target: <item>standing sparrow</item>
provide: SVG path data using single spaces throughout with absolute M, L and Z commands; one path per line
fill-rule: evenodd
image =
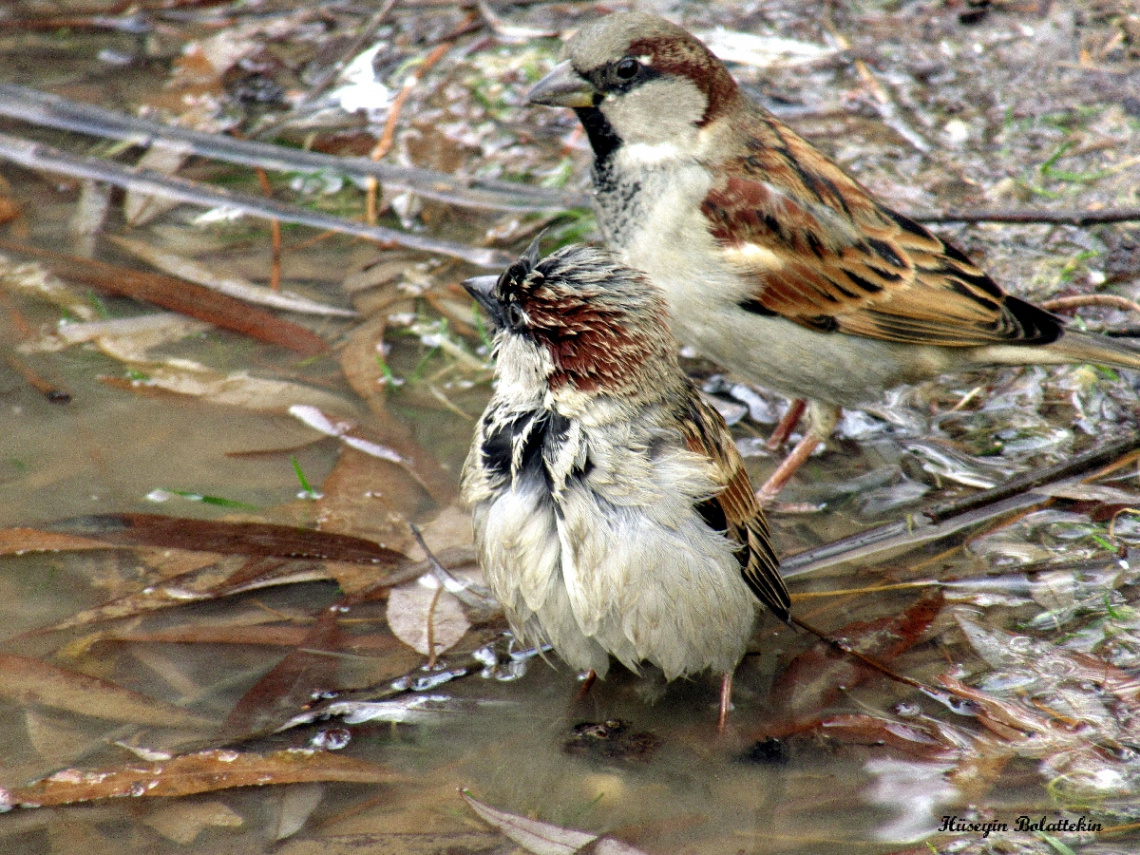
M 794 398 L 812 399 L 812 429 L 761 490 L 761 499 L 770 499 L 834 426 L 841 407 L 868 403 L 890 387 L 980 365 L 1086 363 L 1140 369 L 1140 353 L 1106 338 L 1066 330 L 1059 318 L 1004 291 L 960 251 L 879 202 L 824 155 L 742 92 L 723 64 L 692 34 L 658 17 L 642 13 L 612 14 L 580 30 L 564 45 L 563 61 L 529 93 L 532 103 L 573 107 L 594 150 L 595 210 L 604 238 L 622 261 L 644 272 L 666 292 L 677 337 L 744 378 Z
M 659 667 L 668 680 L 709 669 L 722 676 L 721 727 L 729 704 L 732 673 L 744 654 L 754 624 L 757 599 L 786 621 L 790 603 L 770 540 L 769 531 L 730 433 L 720 415 L 703 401 L 678 364 L 664 296 L 642 274 L 621 265 L 602 249 L 567 247 L 540 261 L 535 244 L 500 276 L 476 277 L 463 284 L 493 320 L 497 386 L 476 430 L 462 476 L 462 493 L 473 509 L 475 547 L 488 584 L 501 603 L 515 635 L 525 644 L 549 643 L 570 666 L 605 676 L 611 654 L 635 673 L 644 662 Z

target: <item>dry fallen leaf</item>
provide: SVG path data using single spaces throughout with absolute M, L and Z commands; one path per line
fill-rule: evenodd
M 155 762 L 133 762 L 120 766 L 91 770 L 67 769 L 29 785 L 0 791 L 0 805 L 11 807 L 53 806 L 123 796 L 169 797 L 187 795 L 238 787 L 320 781 L 383 783 L 399 777 L 382 766 L 331 753 L 309 750 L 290 749 L 267 754 L 248 753 L 230 750 L 209 750 Z
M 193 842 L 203 830 L 209 827 L 225 827 L 232 828 L 241 827 L 244 823 L 242 816 L 226 805 L 216 800 L 204 801 L 174 801 L 159 808 L 150 813 L 143 819 L 144 823 L 154 829 L 164 837 L 184 846 Z
M 387 619 L 392 632 L 402 641 L 423 655 L 429 656 L 441 654 L 456 644 L 471 626 L 464 613 L 460 603 L 453 594 L 441 589 L 437 580 L 431 576 L 424 577 L 391 589 L 388 600 Z
M 108 681 L 58 667 L 38 660 L 0 652 L 0 695 L 26 705 L 37 704 L 70 712 L 108 720 L 130 722 L 150 726 L 203 728 L 212 727 L 215 723 L 175 706 L 124 688 Z
M 132 240 L 117 236 L 108 236 L 112 242 L 168 274 L 217 291 L 233 298 L 278 309 L 313 315 L 351 317 L 356 315 L 355 311 L 321 303 L 287 291 L 277 291 L 265 286 L 260 286 L 239 277 L 225 276 L 193 259 L 171 252 L 161 250 L 145 242 Z
M 569 829 L 514 814 L 494 808 L 474 798 L 466 791 L 461 790 L 460 796 L 479 816 L 532 855 L 573 855 L 580 852 L 592 855 L 645 855 L 644 851 L 610 838 Z

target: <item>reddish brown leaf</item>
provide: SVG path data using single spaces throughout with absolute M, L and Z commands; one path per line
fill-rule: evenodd
M 133 298 L 212 323 L 231 330 L 311 356 L 327 352 L 328 344 L 307 328 L 197 284 L 163 275 L 143 272 L 81 257 L 57 253 L 27 244 L 0 240 L 1 249 L 45 259 L 57 274 L 65 278 L 81 281 L 103 290 Z
M 113 632 L 100 636 L 98 640 L 133 643 L 219 644 L 240 645 L 258 645 L 274 647 L 296 647 L 305 645 L 310 628 L 306 626 L 259 625 L 255 626 L 221 626 L 196 624 L 153 631 L 133 631 Z M 366 634 L 355 634 L 345 638 L 339 649 L 350 651 L 404 652 L 408 649 L 395 636 L 382 632 Z M 422 659 L 409 654 L 409 667 Z
M 237 787 L 319 781 L 382 783 L 397 777 L 381 766 L 326 752 L 291 749 L 264 755 L 227 750 L 210 750 L 157 762 L 134 762 L 121 766 L 88 771 L 68 769 L 25 787 L 0 790 L 0 806 L 53 806 L 121 796 L 167 797 L 188 795 Z
M 231 712 L 222 728 L 223 740 L 228 741 L 260 733 L 286 721 L 313 698 L 314 691 L 336 688 L 337 657 L 322 654 L 318 651 L 340 652 L 341 634 L 337 621 L 340 611 L 337 607 L 324 609 L 299 646 L 290 652 L 243 696 Z
M 295 527 L 261 523 L 234 523 L 144 514 L 111 514 L 87 517 L 75 522 L 56 526 L 57 530 L 84 535 L 93 535 L 110 543 L 152 546 L 219 553 L 282 558 L 332 560 L 364 564 L 393 566 L 404 557 L 399 553 L 362 538 Z
M 11 528 L 0 530 L 0 555 L 18 555 L 37 552 L 54 552 L 117 548 L 116 546 L 96 539 L 53 532 L 49 532 L 28 528 Z
M 212 727 L 213 723 L 176 706 L 132 691 L 110 682 L 55 666 L 38 660 L 0 652 L 0 695 L 26 705 L 37 704 L 102 719 L 165 727 Z
M 837 698 L 841 691 L 857 685 L 876 672 L 853 657 L 824 642 L 820 642 L 797 656 L 779 678 L 773 688 L 773 701 L 795 718 L 806 713 L 816 714 Z M 847 646 L 883 664 L 889 663 L 915 644 L 931 624 L 941 609 L 943 601 L 941 593 L 919 600 L 905 612 L 873 621 L 852 623 L 834 632 L 832 636 L 842 638 Z
M 971 687 L 945 673 L 939 677 L 939 683 L 957 698 L 969 701 L 976 705 L 978 721 L 1004 740 L 1016 743 L 1033 734 L 1048 734 L 1063 727 L 1061 723 L 1046 717 L 1020 703 L 1004 700 L 977 688 Z
M 0 196 L 0 224 L 7 223 L 17 218 L 22 214 L 19 205 L 13 200 L 7 196 Z
M 834 738 L 849 744 L 882 745 L 897 749 L 920 759 L 950 759 L 958 754 L 956 746 L 940 738 L 941 734 L 917 723 L 912 724 L 864 714 L 834 716 L 824 719 L 818 723 L 818 732 L 822 735 Z

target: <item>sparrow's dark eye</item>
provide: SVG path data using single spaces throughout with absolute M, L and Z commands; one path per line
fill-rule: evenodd
M 615 73 L 619 79 L 627 81 L 633 79 L 637 74 L 640 69 L 640 63 L 636 60 L 630 57 L 625 57 L 616 64 Z
M 516 329 L 524 325 L 526 321 L 525 313 L 517 303 L 512 302 L 507 305 L 506 311 L 507 319 L 511 327 Z

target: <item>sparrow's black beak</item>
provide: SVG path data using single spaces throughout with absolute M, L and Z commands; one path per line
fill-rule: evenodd
M 579 75 L 574 69 L 569 59 L 557 65 L 554 69 L 538 82 L 528 95 L 528 103 L 535 104 L 576 108 L 593 107 L 598 93 L 591 83 Z
M 495 288 L 499 277 L 494 275 L 485 275 L 483 276 L 473 277 L 463 281 L 462 285 L 491 318 L 496 328 L 503 326 L 504 318 L 501 304 L 494 294 Z

